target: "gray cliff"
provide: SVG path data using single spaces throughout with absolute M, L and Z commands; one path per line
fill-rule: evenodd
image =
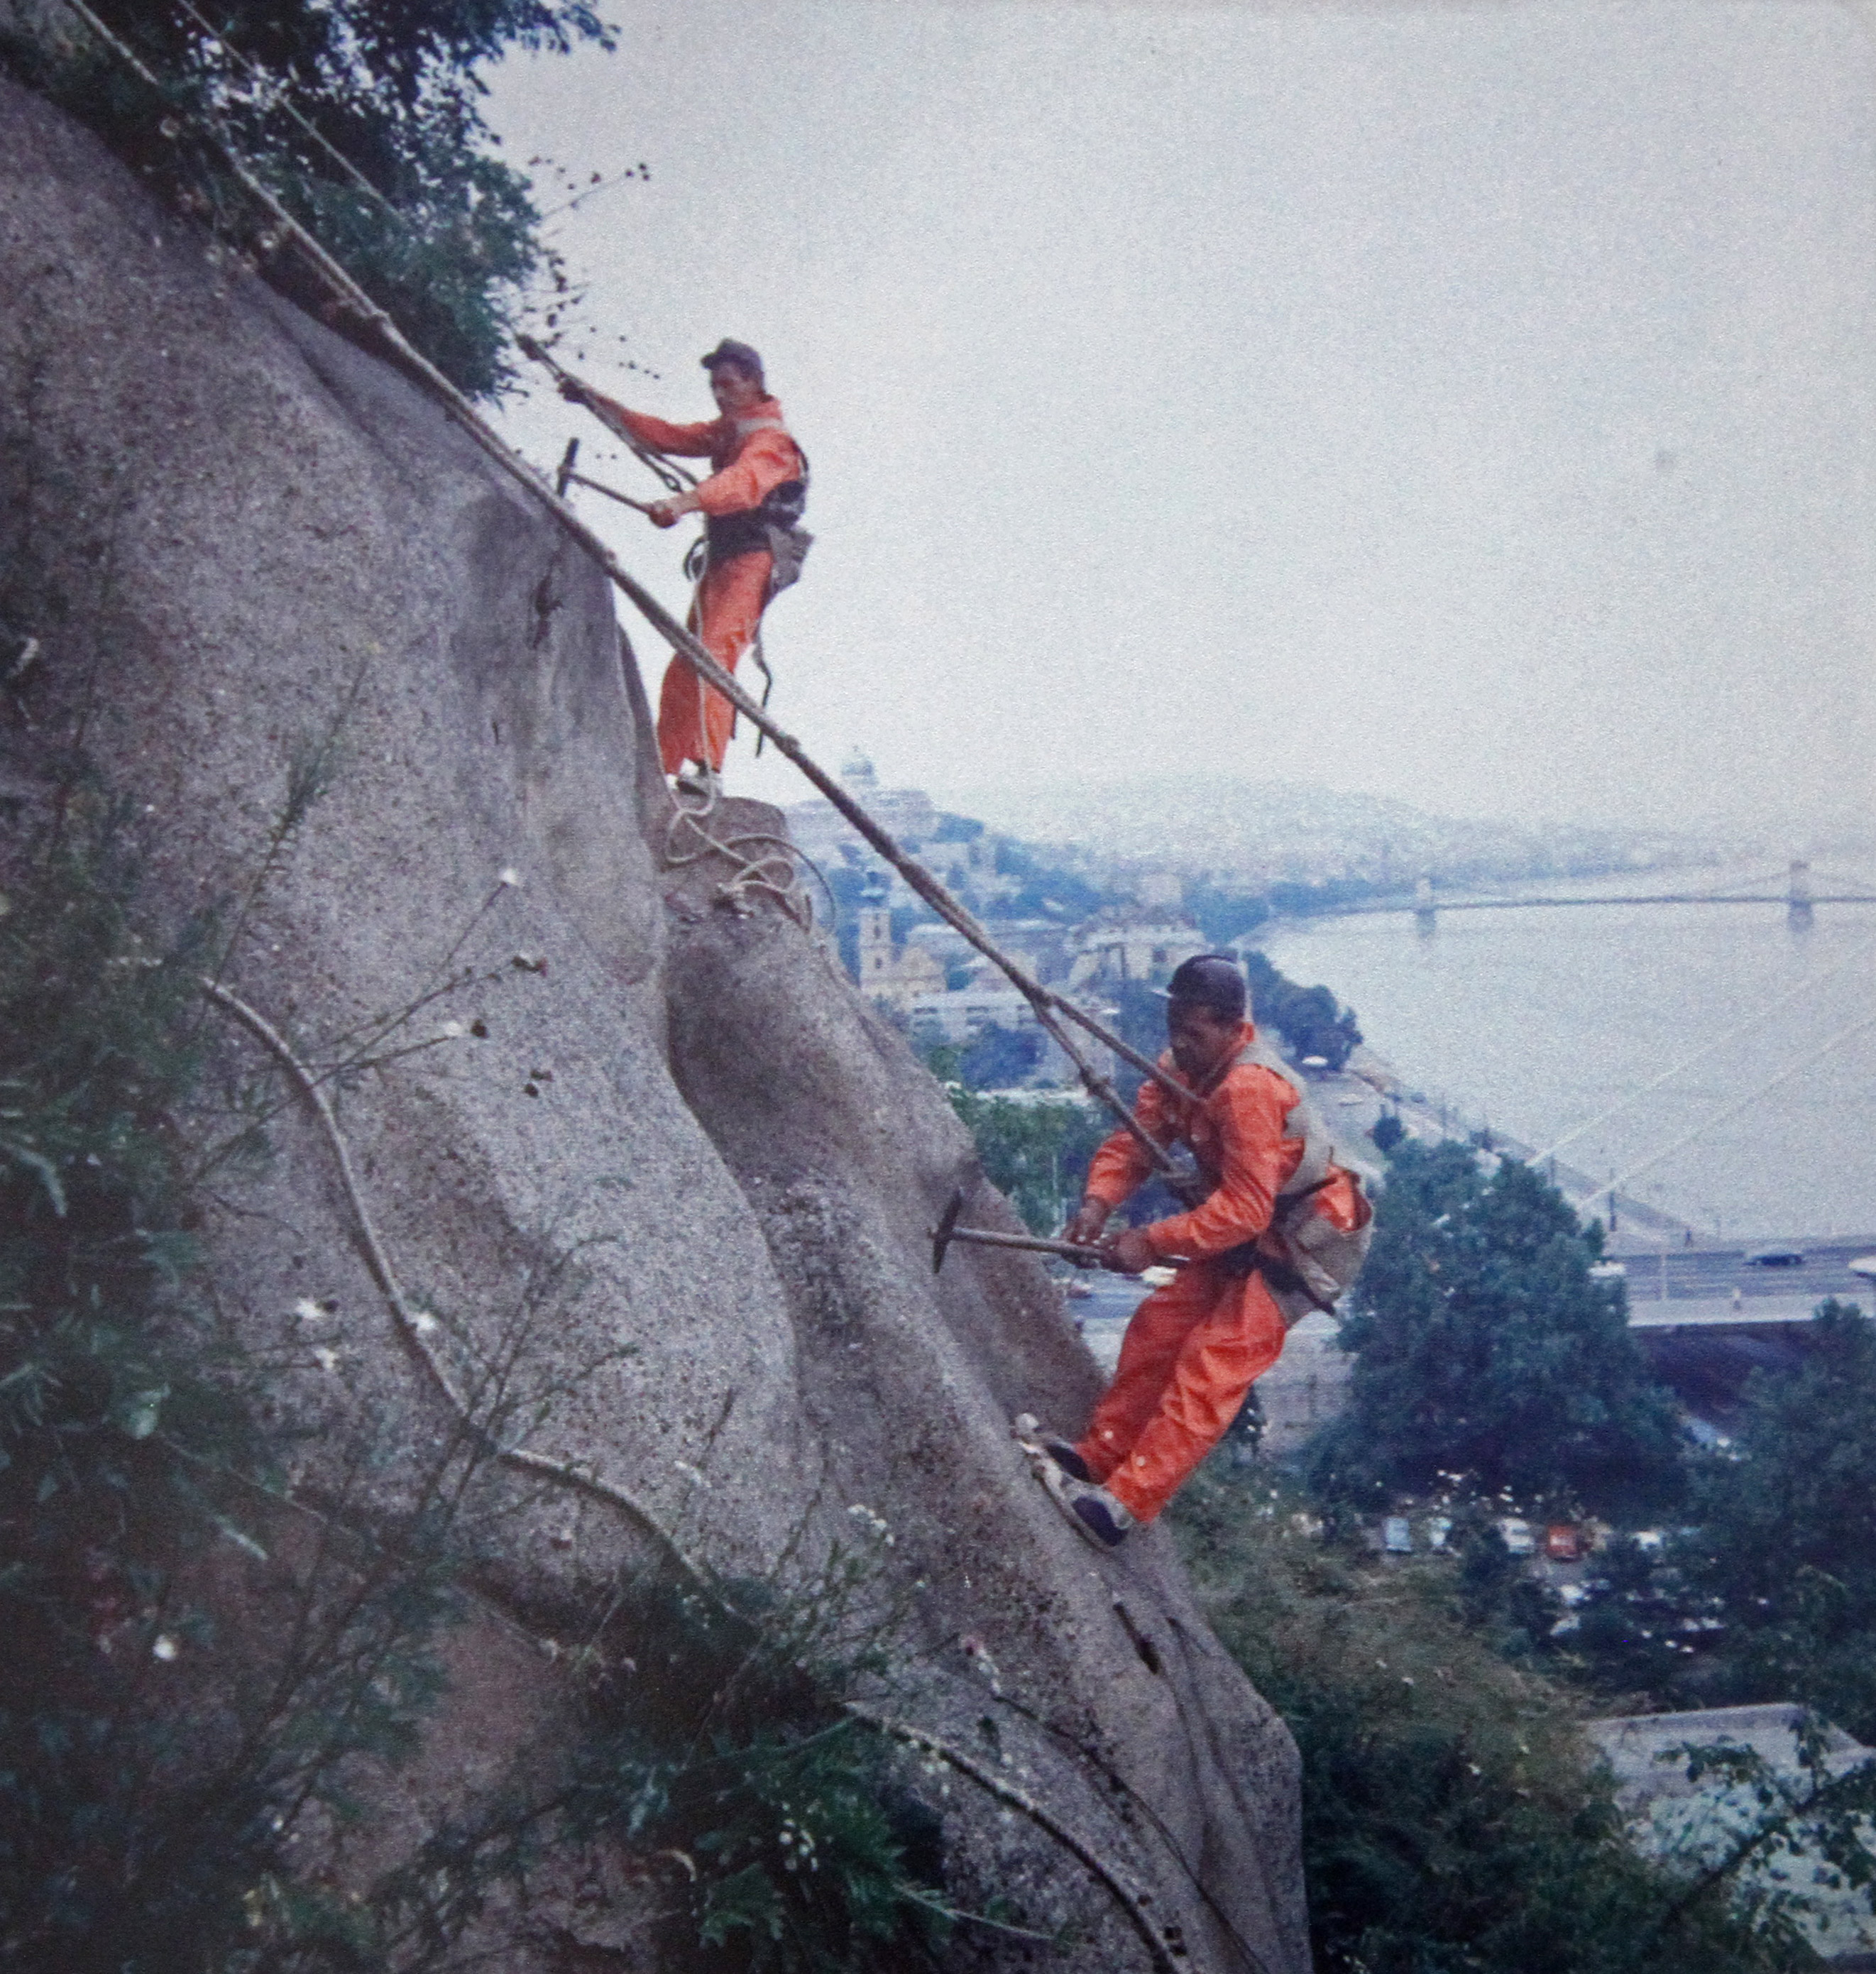
M 1008 1429 L 1017 1409 L 1078 1425 L 1098 1376 L 1038 1268 L 961 1251 L 934 1281 L 924 1234 L 971 1156 L 941 1091 L 855 993 L 824 946 L 761 893 L 726 903 L 720 858 L 672 865 L 642 683 L 600 572 L 417 389 L 211 252 L 84 133 L 11 85 L 0 84 L 0 467 L 13 595 L 31 595 L 41 657 L 0 703 L 0 818 L 26 817 L 74 744 L 136 810 L 152 854 L 151 904 L 172 923 L 208 907 L 235 939 L 225 984 L 313 1061 L 466 969 L 394 1042 L 464 1031 L 345 1078 L 336 1102 L 362 1195 L 410 1300 L 490 1352 L 520 1339 L 520 1379 L 542 1399 L 527 1443 L 638 1503 L 638 1517 L 595 1490 L 542 1488 L 517 1510 L 491 1581 L 519 1624 L 472 1622 L 452 1645 L 453 1687 L 394 1793 L 398 1827 L 421 1829 L 556 1733 L 563 1668 L 517 1640 L 658 1553 L 652 1524 L 720 1570 L 773 1569 L 805 1520 L 823 1543 L 864 1503 L 891 1527 L 890 1570 L 923 1582 L 900 1637 L 905 1675 L 880 1707 L 979 1756 L 1145 1893 L 1167 1966 L 1298 1974 L 1307 1966 L 1292 1743 L 1206 1630 L 1162 1532 L 1110 1559 L 1079 1544 L 1029 1477 Z M 216 1298 L 261 1348 L 297 1346 L 313 1304 L 330 1369 L 296 1356 L 278 1382 L 282 1412 L 330 1430 L 389 1422 L 414 1460 L 449 1421 L 367 1267 L 329 1143 L 302 1104 L 286 1103 L 271 1124 L 271 1156 L 218 1185 L 206 1229 Z M 1064 1844 L 960 1772 L 918 1769 L 967 1897 L 999 1889 L 1081 1943 L 1042 1963 L 1100 1974 L 1155 1965 L 1140 1926 Z M 484 1947 L 511 1969 L 637 1965 L 613 1915 L 542 1905 Z M 289 770 L 326 740 L 320 795 L 277 844 Z M 949 1949 L 959 1966 L 1026 1965 L 1033 1948 L 963 1928 Z M 215 1044 L 228 1075 L 271 1074 L 264 1050 L 229 1021 Z

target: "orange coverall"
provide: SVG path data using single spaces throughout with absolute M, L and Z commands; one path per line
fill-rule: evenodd
M 743 413 L 694 424 L 676 425 L 635 411 L 594 393 L 594 403 L 646 449 L 669 455 L 709 457 L 713 471 L 696 488 L 696 497 L 707 517 L 752 511 L 776 487 L 805 474 L 802 457 L 785 427 L 779 401 L 766 396 Z M 707 568 L 688 623 L 713 657 L 732 674 L 756 637 L 767 598 L 773 557 L 760 549 L 739 554 Z M 690 759 L 720 770 L 734 726 L 734 708 L 721 695 L 710 689 L 681 659 L 674 657 L 665 672 L 661 692 L 657 730 L 664 772 L 674 775 Z
M 1298 1168 L 1305 1142 L 1284 1135 L 1284 1121 L 1297 1094 L 1283 1077 L 1261 1064 L 1232 1062 L 1194 1106 L 1173 1097 L 1151 1080 L 1143 1084 L 1133 1114 L 1156 1143 L 1189 1144 L 1212 1191 L 1197 1208 L 1140 1229 L 1156 1256 L 1189 1258 L 1171 1283 L 1146 1297 L 1127 1326 L 1114 1379 L 1096 1407 L 1077 1450 L 1092 1474 L 1142 1523 L 1153 1520 L 1228 1428 L 1254 1380 L 1278 1359 L 1287 1326 L 1261 1274 L 1212 1258 L 1268 1235 L 1277 1190 Z M 1087 1195 L 1118 1207 L 1153 1171 L 1147 1156 L 1130 1133 L 1119 1130 L 1101 1144 L 1091 1163 Z M 1366 1207 L 1351 1176 L 1336 1169 L 1311 1205 L 1350 1231 L 1361 1225 Z M 1245 1022 L 1240 1049 L 1255 1039 L 1253 1025 Z M 1169 1054 L 1162 1066 L 1177 1074 Z

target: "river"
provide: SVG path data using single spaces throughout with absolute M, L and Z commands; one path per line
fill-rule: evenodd
M 1555 907 L 1444 914 L 1428 935 L 1406 913 L 1302 922 L 1277 928 L 1264 943 L 1272 962 L 1305 985 L 1323 982 L 1356 1012 L 1369 1044 L 1430 1097 L 1540 1148 L 1574 1133 L 1560 1157 L 1602 1179 L 1668 1154 L 1625 1184 L 1624 1191 L 1726 1240 L 1876 1231 L 1876 1023 L 1841 1041 L 1727 1120 L 1723 1114 L 1859 1021 L 1876 1015 L 1876 906 L 1819 906 L 1809 929 L 1791 929 L 1782 905 Z M 1592 886 L 1533 885 L 1532 890 L 1714 890 L 1724 877 L 1704 871 Z M 1670 1078 L 1612 1116 L 1602 1115 L 1670 1069 Z

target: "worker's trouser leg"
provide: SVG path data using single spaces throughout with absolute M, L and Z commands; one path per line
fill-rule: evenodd
M 1285 1336 L 1284 1322 L 1260 1275 L 1234 1277 L 1202 1262 L 1189 1266 L 1141 1303 L 1126 1332 L 1114 1381 L 1097 1405 L 1077 1449 L 1092 1474 L 1141 1523 L 1153 1520 L 1228 1428 L 1254 1380 L 1278 1359 Z
M 718 663 L 731 673 L 756 635 L 768 592 L 773 557 L 766 550 L 736 556 L 707 569 L 689 619 L 689 626 Z M 708 687 L 684 661 L 674 655 L 663 679 L 657 733 L 664 772 L 675 775 L 690 759 L 720 770 L 734 724 L 734 709 L 728 700 Z

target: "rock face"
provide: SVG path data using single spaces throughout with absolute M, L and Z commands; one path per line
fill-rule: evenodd
M 970 1146 L 936 1087 L 852 990 L 825 945 L 759 892 L 726 904 L 720 854 L 671 864 L 644 693 L 602 575 L 439 410 L 396 375 L 208 254 L 82 132 L 0 84 L 0 489 L 9 518 L 2 610 L 42 655 L 0 703 L 0 792 L 28 812 L 48 766 L 76 746 L 143 818 L 153 905 L 174 923 L 211 910 L 229 952 L 224 982 L 313 1063 L 354 1064 L 333 1087 L 362 1196 L 408 1300 L 492 1357 L 509 1350 L 530 1405 L 528 1444 L 636 1503 L 547 1488 L 517 1512 L 495 1572 L 512 1611 L 561 1611 L 669 1539 L 721 1570 L 772 1570 L 867 1505 L 892 1527 L 891 1570 L 924 1582 L 897 1641 L 905 1675 L 884 1709 L 976 1756 L 1147 1898 L 1145 1928 L 1060 1838 L 955 1770 L 937 1805 L 966 1886 L 1017 1888 L 1022 1910 L 1077 1931 L 1049 1964 L 1094 1972 L 1158 1966 L 1297 1974 L 1307 1966 L 1292 1744 L 1199 1619 L 1163 1533 L 1106 1559 L 1081 1546 L 1028 1477 L 1008 1431 L 1016 1409 L 1077 1425 L 1099 1382 L 1051 1287 L 1025 1260 L 959 1251 L 934 1281 L 925 1231 L 969 1162 Z M 448 1408 L 395 1328 L 324 1133 L 302 1105 L 275 1120 L 271 1161 L 221 1187 L 208 1231 L 217 1297 L 258 1344 L 300 1348 L 280 1402 L 328 1431 L 388 1421 L 413 1451 L 446 1431 Z M 410 1815 L 434 1815 L 555 1717 L 556 1667 L 471 1625 L 455 1647 L 459 1677 L 405 1785 Z M 959 1965 L 1015 1966 L 1032 1948 L 961 1929 L 949 1950 Z M 230 1073 L 273 1074 L 267 1052 L 231 1021 L 220 1047 Z M 539 1912 L 500 1964 L 544 1967 Z M 330 1368 L 307 1362 L 296 1309 L 312 1303 Z M 713 831 L 776 826 L 771 813 L 727 804 Z

